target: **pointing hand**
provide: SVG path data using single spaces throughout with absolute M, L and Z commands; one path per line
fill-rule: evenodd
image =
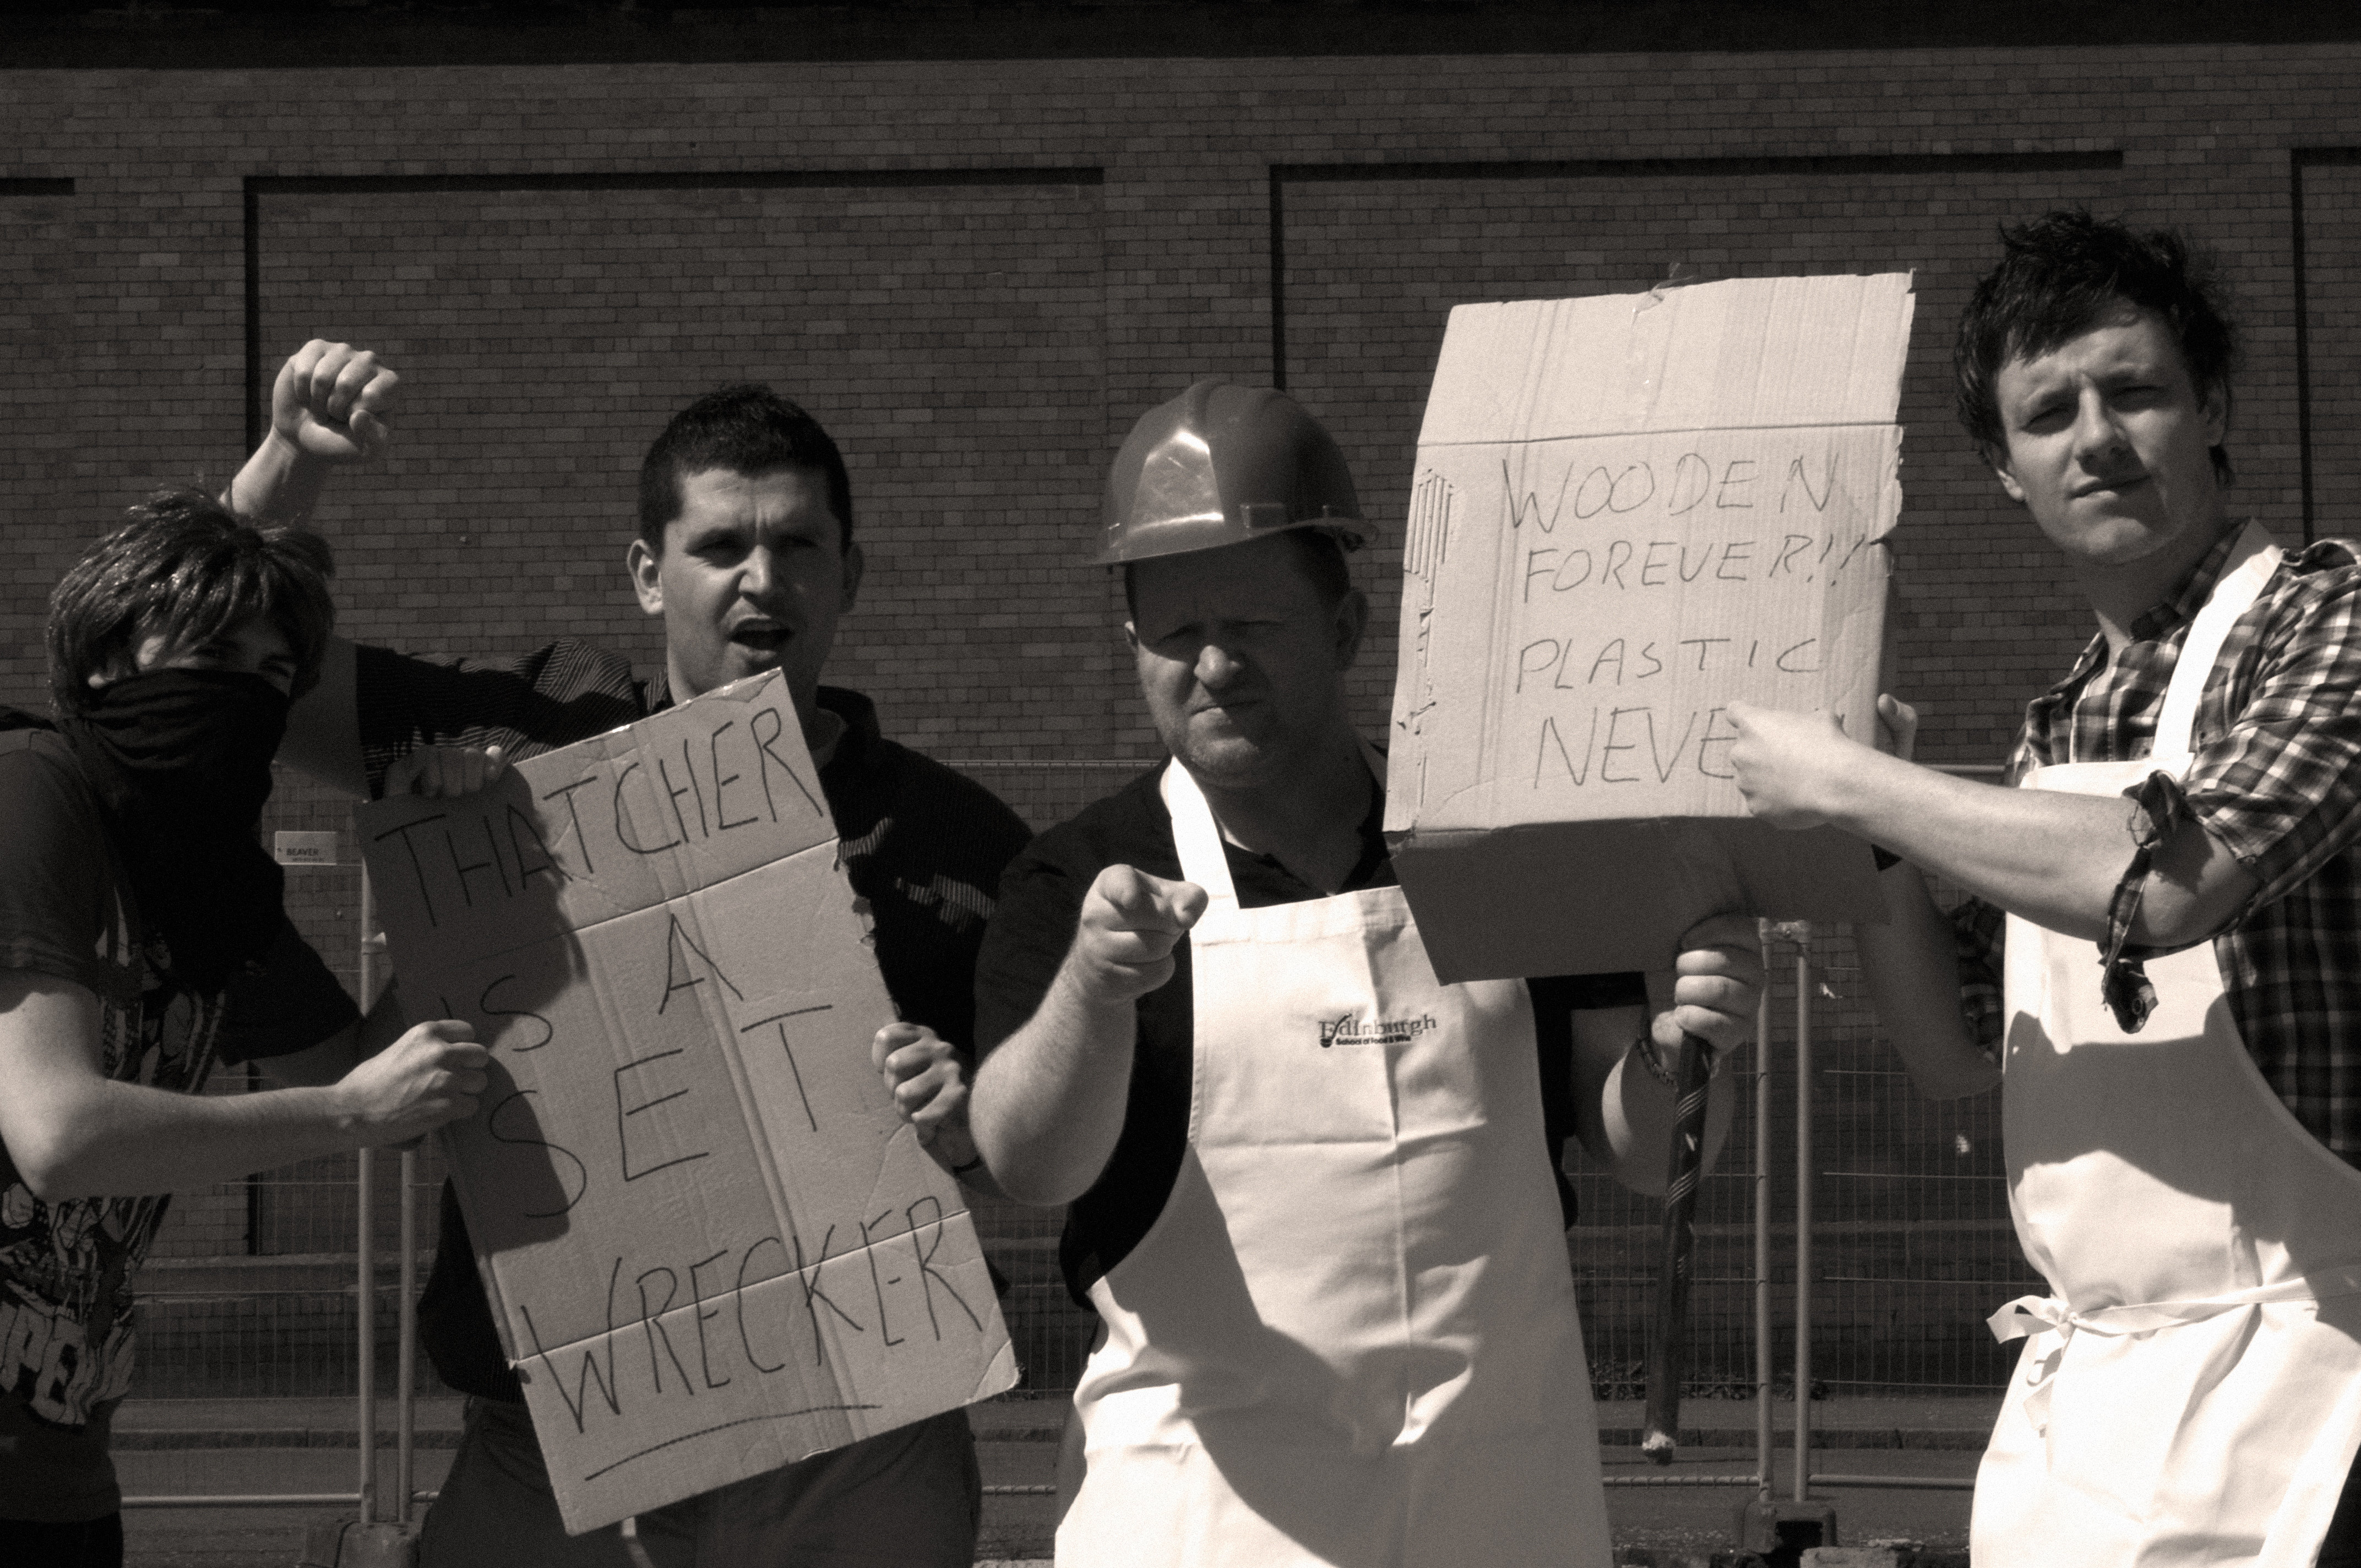
M 1066 961 L 1066 970 L 1100 1004 L 1133 1001 L 1168 983 L 1174 971 L 1173 952 L 1182 936 L 1196 923 L 1207 905 L 1208 894 L 1195 883 L 1156 877 L 1119 863 L 1101 871 L 1085 897 L 1074 941 Z

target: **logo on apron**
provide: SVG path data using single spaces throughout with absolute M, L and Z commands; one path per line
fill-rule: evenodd
M 1438 1026 L 1431 1014 L 1402 1019 L 1377 1019 L 1364 1025 L 1356 1014 L 1347 1013 L 1334 1020 L 1323 1020 L 1319 1023 L 1320 1045 L 1324 1049 L 1336 1046 L 1407 1044 Z

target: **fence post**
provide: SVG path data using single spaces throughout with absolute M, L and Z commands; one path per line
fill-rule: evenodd
M 400 1255 L 398 1273 L 398 1378 L 396 1478 L 398 1494 L 392 1519 L 405 1526 L 410 1520 L 414 1493 L 414 1423 L 416 1257 L 417 1245 L 414 1195 L 417 1164 L 416 1150 L 404 1147 L 400 1157 Z
M 359 1518 L 364 1526 L 376 1520 L 376 1420 L 374 1343 L 375 1297 L 373 1228 L 374 1207 L 373 1149 L 363 1147 L 357 1151 L 357 1172 L 358 1377 Z M 371 938 L 374 925 L 373 893 L 365 859 L 361 870 L 357 981 L 364 1014 L 374 1003 L 374 969 Z
M 1753 1253 L 1757 1472 L 1759 1498 L 1767 1504 L 1773 1495 L 1773 1365 L 1774 1350 L 1771 1299 L 1773 1198 L 1770 1146 L 1773 1103 L 1771 1072 L 1771 991 L 1768 964 L 1772 942 L 1772 923 L 1758 919 L 1758 944 L 1765 963 L 1765 981 L 1758 1000 L 1755 1026 Z
M 358 1409 L 359 1516 L 363 1526 L 376 1521 L 376 1395 L 374 1373 L 374 1252 L 372 1232 L 374 1186 L 372 1148 L 363 1147 L 357 1151 L 357 1255 Z
M 1810 1393 L 1811 1389 L 1813 1132 L 1811 1009 L 1809 965 L 1812 936 L 1809 923 L 1796 922 L 1791 928 L 1796 943 L 1795 977 L 1796 1134 L 1795 1409 L 1795 1415 L 1793 1500 L 1801 1503 L 1809 1499 Z

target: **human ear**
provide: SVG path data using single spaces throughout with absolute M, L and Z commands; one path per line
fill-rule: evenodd
M 1981 455 L 2011 500 L 2023 507 L 2027 504 L 2026 492 L 2015 476 L 2010 459 L 2004 448 L 1980 444 Z
M 650 549 L 643 539 L 635 538 L 627 550 L 626 564 L 640 607 L 645 614 L 655 615 L 663 612 L 664 601 L 659 556 Z
M 839 613 L 852 610 L 865 570 L 865 558 L 859 544 L 848 542 L 844 546 L 841 556 L 841 578 L 842 584 Z
M 1338 671 L 1349 670 L 1356 663 L 1366 635 L 1368 617 L 1368 605 L 1366 596 L 1357 589 L 1350 589 L 1337 604 L 1334 624 Z

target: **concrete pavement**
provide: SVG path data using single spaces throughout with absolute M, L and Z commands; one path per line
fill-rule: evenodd
M 205 1498 L 230 1496 L 355 1493 L 358 1483 L 356 1400 L 345 1398 L 127 1399 L 116 1416 L 116 1451 L 126 1497 Z M 1812 1487 L 1815 1497 L 1833 1500 L 1844 1545 L 1903 1540 L 1918 1545 L 1922 1568 L 1964 1562 L 1968 1492 L 1911 1487 L 1913 1479 L 1957 1484 L 1971 1477 L 1998 1397 L 1822 1399 L 1812 1404 L 1812 1475 L 1832 1478 Z M 1734 1511 L 1753 1494 L 1755 1410 L 1754 1401 L 1693 1399 L 1684 1404 L 1681 1453 L 1668 1472 L 1644 1461 L 1637 1451 L 1643 1414 L 1638 1401 L 1601 1403 L 1599 1410 L 1610 1514 L 1620 1555 L 1632 1562 L 1705 1560 L 1731 1545 Z M 1014 1489 L 1051 1485 L 1064 1400 L 1012 1398 L 972 1409 L 986 1484 L 988 1491 L 979 1563 L 1046 1566 L 1054 1529 L 1054 1497 Z M 126 1510 L 128 1568 L 289 1568 L 310 1519 L 355 1516 L 353 1504 L 269 1508 L 176 1505 Z M 462 1400 L 444 1394 L 417 1400 L 413 1486 L 428 1492 L 437 1486 L 458 1439 Z M 1774 1402 L 1774 1496 L 1793 1495 L 1793 1404 Z M 379 1493 L 390 1501 L 393 1489 L 394 1405 L 379 1399 Z

